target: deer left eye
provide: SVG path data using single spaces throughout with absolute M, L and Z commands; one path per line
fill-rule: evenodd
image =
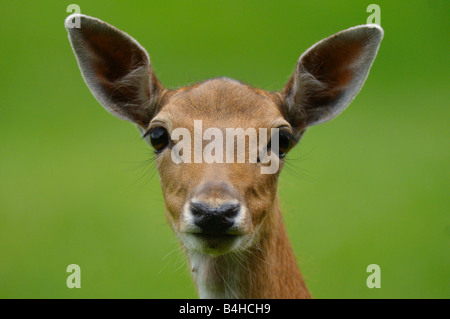
M 289 150 L 291 146 L 291 137 L 289 133 L 282 131 L 279 134 L 279 156 L 280 158 L 285 157 L 286 154 Z
M 279 134 L 279 146 L 278 153 L 280 158 L 284 158 L 291 147 L 292 137 L 290 133 L 284 131 L 280 131 Z
M 284 158 L 291 147 L 292 140 L 293 138 L 291 134 L 285 131 L 279 131 L 278 155 L 280 158 Z M 272 150 L 272 144 L 270 140 L 267 147 L 267 150 Z

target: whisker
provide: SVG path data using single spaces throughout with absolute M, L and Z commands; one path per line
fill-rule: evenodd
M 156 173 L 155 156 L 153 152 L 146 156 L 149 156 L 143 160 L 127 162 L 132 165 L 128 168 L 124 170 L 129 171 L 140 171 L 139 175 L 133 183 L 138 183 L 144 186 L 151 182 Z M 128 185 L 131 186 L 133 185 Z

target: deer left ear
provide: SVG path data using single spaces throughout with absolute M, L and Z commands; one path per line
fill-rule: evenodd
M 325 122 L 332 119 L 341 113 L 351 102 L 363 86 L 376 55 L 383 36 L 383 29 L 377 25 L 373 24 L 354 27 L 340 32 L 317 43 L 305 52 L 299 59 L 294 72 L 282 92 L 284 103 L 284 111 L 289 122 L 299 132 L 307 127 Z

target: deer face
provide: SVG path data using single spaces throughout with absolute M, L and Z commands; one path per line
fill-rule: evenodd
M 192 87 L 172 92 L 166 103 L 151 121 L 148 128 L 150 143 L 155 144 L 158 149 L 154 159 L 158 169 L 166 206 L 167 219 L 186 248 L 213 254 L 221 254 L 234 249 L 244 249 L 250 244 L 255 235 L 257 227 L 272 208 L 276 192 L 277 182 L 281 166 L 272 174 L 261 174 L 261 166 L 267 165 L 257 160 L 250 162 L 250 152 L 255 150 L 255 144 L 251 145 L 249 136 L 245 141 L 243 163 L 238 162 L 238 152 L 227 158 L 227 130 L 241 129 L 248 132 L 252 128 L 257 140 L 260 128 L 278 128 L 280 132 L 282 149 L 273 160 L 281 164 L 290 144 L 291 126 L 282 115 L 278 95 L 255 89 L 230 79 L 222 78 L 208 81 Z M 204 157 L 209 140 L 195 141 L 204 155 L 201 160 L 177 163 L 173 160 L 174 141 L 171 137 L 178 127 L 189 131 L 190 149 L 182 151 L 195 154 L 194 136 L 197 133 L 193 122 L 201 119 L 200 138 L 210 132 L 217 133 L 213 138 L 220 139 L 214 152 L 220 156 L 213 162 Z M 269 142 L 260 145 L 265 148 Z M 263 136 L 268 141 L 271 137 Z M 233 150 L 238 148 L 233 145 Z
M 81 28 L 70 28 L 71 23 L 66 23 L 71 43 L 85 81 L 98 101 L 110 112 L 118 117 L 135 123 L 147 141 L 155 150 L 155 161 L 159 174 L 165 202 L 167 220 L 186 249 L 212 255 L 220 255 L 231 251 L 244 250 L 253 243 L 271 212 L 276 198 L 278 177 L 286 154 L 298 141 L 308 127 L 332 119 L 343 111 L 359 91 L 367 76 L 383 35 L 381 28 L 374 25 L 360 26 L 343 31 L 316 44 L 301 56 L 292 76 L 282 91 L 275 93 L 260 90 L 227 78 L 214 79 L 189 87 L 169 91 L 161 85 L 153 72 L 147 52 L 133 39 L 121 31 L 97 19 L 81 15 L 72 15 L 66 19 L 81 18 Z M 234 137 L 229 138 L 228 129 L 241 129 L 237 135 L 244 135 L 243 150 L 236 145 Z M 261 171 L 274 161 L 276 169 L 265 174 Z M 263 161 L 261 157 L 270 155 L 271 162 Z M 188 137 L 180 138 L 179 132 L 187 133 Z M 209 142 L 216 141 L 212 152 Z M 202 134 L 198 138 L 199 122 Z M 210 157 L 198 156 L 199 152 Z

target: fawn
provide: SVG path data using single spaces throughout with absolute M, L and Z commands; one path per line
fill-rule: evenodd
M 138 42 L 125 33 L 98 19 L 80 14 L 72 14 L 66 20 L 65 26 L 82 75 L 92 93 L 104 108 L 115 116 L 136 124 L 144 138 L 154 148 L 156 164 L 164 198 L 166 219 L 176 235 L 185 254 L 200 298 L 307 298 L 311 297 L 299 270 L 283 221 L 277 194 L 277 182 L 286 155 L 298 142 L 308 127 L 333 119 L 348 106 L 364 84 L 383 37 L 383 29 L 377 25 L 361 25 L 340 32 L 317 43 L 300 56 L 292 75 L 281 92 L 267 92 L 228 78 L 216 78 L 187 87 L 167 89 L 159 82 L 152 68 L 148 53 Z M 203 126 L 220 132 L 228 128 L 275 128 L 277 133 L 261 148 L 276 155 L 280 167 L 272 174 L 261 174 L 260 167 L 266 165 L 259 159 L 255 162 L 175 162 L 170 154 L 178 143 L 171 133 L 178 128 L 194 132 L 194 120 L 201 120 Z M 73 27 L 72 19 L 80 19 L 80 28 Z M 200 147 L 207 147 L 202 141 Z

